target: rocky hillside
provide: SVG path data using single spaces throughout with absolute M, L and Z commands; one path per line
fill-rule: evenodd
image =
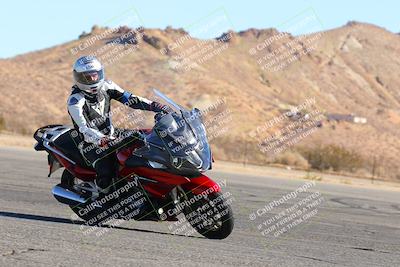
M 300 117 L 307 113 L 322 123 L 316 130 L 292 143 L 285 151 L 289 151 L 296 147 L 322 146 L 328 144 L 336 144 L 361 155 L 365 161 L 364 170 L 367 175 L 373 167 L 378 169 L 378 175 L 396 179 L 400 179 L 400 172 L 397 166 L 397 156 L 400 151 L 399 132 L 400 120 L 400 75 L 400 37 L 382 28 L 368 24 L 352 22 L 344 26 L 330 31 L 314 33 L 304 36 L 295 36 L 272 29 L 251 29 L 240 32 L 229 32 L 213 40 L 197 40 L 181 29 L 131 29 L 123 26 L 116 30 L 94 27 L 90 33 L 82 35 L 76 40 L 50 48 L 0 60 L 0 84 L 2 95 L 0 99 L 0 127 L 7 130 L 31 134 L 37 127 L 52 123 L 70 123 L 66 110 L 66 102 L 72 83 L 71 66 L 78 55 L 95 54 L 106 66 L 106 75 L 122 87 L 134 93 L 151 98 L 155 97 L 149 88 L 158 88 L 172 98 L 188 107 L 197 106 L 205 110 L 208 119 L 207 126 L 212 137 L 212 144 L 217 158 L 260 163 L 272 162 L 277 153 L 262 152 L 262 147 L 272 140 L 287 135 L 287 125 L 296 123 L 295 128 L 303 127 L 304 121 L 281 116 L 286 111 L 303 103 L 307 103 L 301 111 Z M 133 121 L 126 115 L 129 111 L 122 108 L 117 110 L 114 120 L 118 126 L 142 126 L 151 124 L 151 119 Z M 361 124 L 344 121 L 334 122 L 325 120 L 328 114 L 353 114 L 367 119 L 367 123 Z M 275 118 L 280 122 L 273 125 L 267 123 Z

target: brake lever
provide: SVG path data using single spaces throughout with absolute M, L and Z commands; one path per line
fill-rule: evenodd
M 148 144 L 147 140 L 146 135 L 143 131 L 139 131 L 140 137 L 143 142 L 145 146 L 148 146 Z
M 156 123 L 166 114 L 163 112 L 157 112 L 154 117 L 155 123 Z

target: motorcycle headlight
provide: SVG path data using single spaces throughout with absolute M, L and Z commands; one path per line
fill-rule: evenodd
M 177 157 L 173 157 L 171 162 L 174 167 L 178 169 L 181 167 L 183 163 L 182 159 Z
M 195 151 L 191 151 L 189 152 L 185 152 L 188 154 L 188 158 L 187 159 L 189 163 L 190 163 L 198 169 L 202 169 L 201 168 L 203 164 L 203 163 L 202 159 L 199 156 Z

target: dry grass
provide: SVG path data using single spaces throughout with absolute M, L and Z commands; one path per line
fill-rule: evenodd
M 4 133 L 0 133 L 0 147 L 3 146 L 20 147 L 33 148 L 33 147 L 36 142 L 33 137 L 20 135 L 13 133 L 6 133 L 2 132 Z
M 295 167 L 302 169 L 307 169 L 309 168 L 309 164 L 307 160 L 299 153 L 294 151 L 285 151 L 277 156 L 274 161 L 274 163 L 276 163 L 290 166 Z

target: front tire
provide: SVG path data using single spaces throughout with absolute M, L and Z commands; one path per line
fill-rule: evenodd
M 194 194 L 187 195 L 186 200 L 193 198 L 197 199 L 193 204 L 184 208 L 183 212 L 187 220 L 196 231 L 205 237 L 211 239 L 224 239 L 230 235 L 234 226 L 234 221 L 232 209 L 223 195 L 219 192 L 215 192 L 208 195 L 192 195 Z

